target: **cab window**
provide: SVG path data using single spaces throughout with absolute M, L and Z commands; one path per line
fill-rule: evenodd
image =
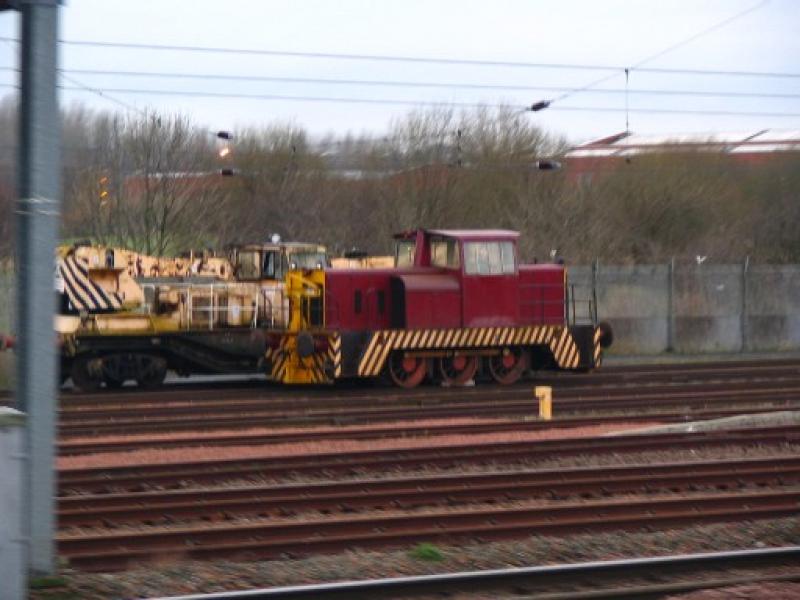
M 472 275 L 490 275 L 511 274 L 515 273 L 514 247 L 512 242 L 466 242 L 465 247 L 465 273 Z
M 262 275 L 264 279 L 281 279 L 282 277 L 280 258 L 280 252 L 268 251 L 264 255 L 263 273 Z
M 260 279 L 261 271 L 260 251 L 240 251 L 238 254 L 237 267 L 238 269 L 237 274 L 239 279 Z
M 460 264 L 458 248 L 458 244 L 456 240 L 452 239 L 438 238 L 431 239 L 431 264 L 434 266 L 450 268 L 457 268 Z
M 327 266 L 327 258 L 324 252 L 310 251 L 298 251 L 291 253 L 289 260 L 290 268 L 295 269 L 321 269 Z
M 396 267 L 410 267 L 414 265 L 415 258 L 416 244 L 415 240 L 401 240 L 396 243 L 395 262 Z

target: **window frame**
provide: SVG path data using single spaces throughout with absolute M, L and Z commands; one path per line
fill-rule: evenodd
M 398 239 L 395 245 L 395 267 L 410 267 L 414 266 L 416 259 L 416 240 L 410 239 Z M 408 248 L 411 250 L 402 254 L 405 259 L 403 263 L 400 262 L 401 254 L 401 248 Z
M 430 254 L 430 266 L 447 269 L 461 269 L 461 241 L 455 238 L 451 238 L 443 236 L 436 236 L 431 238 L 429 242 Z M 445 244 L 446 249 L 445 264 L 441 264 L 435 261 L 434 245 Z M 451 244 L 454 249 L 452 256 L 455 260 L 455 264 L 450 264 L 451 254 L 449 248 Z
M 466 240 L 464 244 L 464 275 L 487 277 L 485 276 L 507 276 L 516 274 L 518 268 L 514 242 L 510 240 Z M 510 264 L 507 260 L 509 251 L 511 259 Z M 479 255 L 481 248 L 483 252 Z

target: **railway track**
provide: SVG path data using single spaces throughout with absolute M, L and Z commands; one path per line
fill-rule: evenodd
M 690 497 L 603 501 L 516 508 L 490 508 L 455 510 L 384 516 L 375 514 L 338 517 L 334 519 L 266 520 L 234 525 L 181 527 L 146 530 L 107 531 L 100 533 L 60 534 L 57 538 L 58 552 L 74 567 L 84 570 L 114 570 L 153 561 L 219 558 L 253 560 L 339 551 L 348 548 L 380 548 L 412 543 L 420 540 L 452 542 L 467 539 L 494 540 L 517 538 L 537 534 L 561 535 L 570 533 L 671 526 L 753 519 L 776 518 L 797 514 L 800 507 L 800 490 L 726 494 L 694 495 Z
M 780 358 L 759 360 L 730 360 L 711 362 L 603 366 L 600 370 L 585 374 L 562 373 L 538 375 L 516 386 L 529 389 L 532 384 L 551 385 L 561 388 L 573 387 L 596 388 L 606 386 L 644 386 L 656 383 L 684 383 L 717 380 L 744 380 L 749 379 L 776 380 L 788 378 L 800 379 L 800 358 Z M 89 394 L 83 394 L 70 389 L 62 390 L 61 403 L 64 408 L 101 408 L 115 403 L 159 406 L 166 401 L 185 400 L 195 402 L 220 400 L 231 401 L 241 398 L 256 398 L 260 400 L 286 400 L 287 389 L 259 378 L 244 381 L 188 382 L 167 384 L 156 391 L 143 391 L 135 387 Z M 402 398 L 426 397 L 441 389 L 428 386 L 400 392 L 395 388 L 377 386 L 367 382 L 344 383 L 333 387 L 304 387 L 301 393 L 294 389 L 289 395 L 295 399 L 329 397 L 353 398 L 359 395 L 373 400 L 377 397 Z M 0 405 L 13 405 L 13 398 L 10 393 L 0 391 Z M 488 386 L 478 386 L 477 393 L 486 393 L 506 389 Z
M 108 404 L 101 408 L 62 408 L 59 417 L 59 428 L 62 438 L 81 436 L 249 428 L 255 425 L 274 426 L 375 423 L 379 421 L 429 418 L 521 416 L 530 415 L 536 410 L 531 386 L 509 389 L 433 390 L 428 395 L 415 397 L 362 395 L 317 398 L 284 396 L 268 402 L 260 398 L 198 399 L 157 404 L 152 401 Z M 717 407 L 792 408 L 800 406 L 800 377 L 796 381 L 776 382 L 739 382 L 656 385 L 628 390 L 617 388 L 554 388 L 554 406 L 557 415 L 565 416 L 597 411 L 626 411 L 640 415 L 676 407 L 686 412 Z M 718 408 L 718 414 L 723 414 L 724 409 Z
M 616 424 L 627 423 L 634 427 L 637 423 L 671 423 L 714 419 L 745 414 L 780 412 L 800 408 L 799 402 L 777 406 L 743 405 L 731 409 L 700 410 L 685 409 L 677 412 L 649 411 L 638 414 L 613 415 L 585 417 L 568 417 L 545 421 L 536 421 L 515 419 L 495 420 L 474 423 L 430 423 L 422 425 L 349 427 L 323 428 L 295 431 L 275 430 L 267 432 L 233 434 L 229 432 L 218 434 L 186 434 L 168 438 L 143 436 L 135 439 L 125 438 L 97 441 L 90 439 L 71 440 L 63 439 L 57 445 L 58 456 L 74 456 L 107 452 L 127 452 L 141 450 L 200 447 L 253 446 L 293 443 L 304 443 L 327 440 L 361 440 L 441 436 L 448 435 L 471 435 L 510 432 L 522 433 L 555 429 L 577 428 L 610 423 Z M 242 427 L 252 428 L 254 424 L 252 419 Z M 532 412 L 530 405 L 527 414 Z
M 667 556 L 464 572 L 271 588 L 241 592 L 223 592 L 200 595 L 172 597 L 168 600 L 239 600 L 244 597 L 254 600 L 326 600 L 345 598 L 352 600 L 382 600 L 392 598 L 430 598 L 451 597 L 458 594 L 482 594 L 486 597 L 536 598 L 542 600 L 617 600 L 624 598 L 641 600 L 660 599 L 666 595 L 746 584 L 794 581 L 800 581 L 800 570 L 797 566 L 800 558 L 800 547 L 790 546 L 755 550 Z
M 215 483 L 232 480 L 282 477 L 293 474 L 335 474 L 382 470 L 388 472 L 432 466 L 442 467 L 542 459 L 551 457 L 648 451 L 679 448 L 698 448 L 745 444 L 771 446 L 800 443 L 800 426 L 777 427 L 696 433 L 621 436 L 594 438 L 579 438 L 483 444 L 455 444 L 446 446 L 336 452 L 257 458 L 89 468 L 63 468 L 59 470 L 59 496 L 77 493 L 101 493 L 126 490 L 141 490 Z
M 514 471 L 337 482 L 247 486 L 243 487 L 73 496 L 58 499 L 58 517 L 59 528 L 102 526 L 117 526 L 141 523 L 172 523 L 182 520 L 205 520 L 212 521 L 237 517 L 283 517 L 311 511 L 332 515 L 367 510 L 390 510 L 457 505 L 478 502 L 498 502 L 534 499 L 561 500 L 569 498 L 599 498 L 622 493 L 654 494 L 658 492 L 674 493 L 700 489 L 733 490 L 755 486 L 783 486 L 800 484 L 800 457 L 777 456 L 768 458 L 563 469 Z

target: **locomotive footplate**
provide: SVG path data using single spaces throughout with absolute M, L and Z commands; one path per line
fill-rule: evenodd
M 382 330 L 371 332 L 336 332 L 324 331 L 285 333 L 275 340 L 267 350 L 266 358 L 273 380 L 285 383 L 330 383 L 342 377 L 375 377 L 383 372 L 392 353 L 400 353 L 404 358 L 427 359 L 447 359 L 463 357 L 489 358 L 507 355 L 512 351 L 524 356 L 526 361 L 531 360 L 526 351 L 536 349 L 545 353 L 558 368 L 569 370 L 585 370 L 598 366 L 602 353 L 600 328 L 593 325 L 528 325 L 530 326 L 407 330 Z

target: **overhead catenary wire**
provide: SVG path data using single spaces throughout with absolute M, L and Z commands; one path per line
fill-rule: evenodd
M 66 75 L 62 72 L 58 73 L 62 78 L 86 91 L 96 94 L 126 109 L 127 110 L 135 112 L 141 116 L 147 116 L 147 112 L 121 100 L 109 95 L 105 90 L 101 90 L 91 86 L 89 86 L 73 78 Z
M 643 66 L 648 63 L 690 43 L 739 19 L 765 6 L 771 0 L 762 0 L 761 2 L 735 14 L 680 41 L 668 47 L 648 56 L 632 65 L 625 67 L 621 70 L 602 77 L 580 87 L 564 93 L 548 101 L 548 105 L 565 99 L 573 95 L 586 91 L 614 78 L 618 76 L 623 72 L 628 76 L 632 70 L 637 70 L 644 71 Z
M 443 57 L 336 53 L 246 48 L 178 45 L 143 43 L 119 42 L 100 40 L 62 40 L 62 44 L 76 46 L 115 48 L 137 50 L 256 55 L 318 59 L 388 62 L 402 62 L 434 64 L 496 67 L 553 69 L 566 70 L 612 71 L 618 73 L 627 67 L 624 65 L 603 65 L 583 63 L 550 63 L 526 61 L 466 59 Z M 639 72 L 747 77 L 800 78 L 800 72 L 753 71 L 737 70 L 717 70 L 690 68 L 666 68 L 637 66 Z M 0 41 L 11 42 L 18 42 L 17 38 L 0 36 Z
M 195 97 L 265 100 L 357 104 L 396 105 L 425 107 L 460 108 L 506 108 L 519 109 L 524 107 L 506 104 L 471 102 L 411 100 L 386 98 L 348 97 L 270 94 L 174 90 L 127 88 L 96 88 L 103 91 L 118 94 L 140 94 Z M 687 109 L 671 109 L 651 107 L 630 108 L 630 112 L 658 114 L 683 114 L 770 117 L 800 117 L 800 112 L 738 111 Z M 552 109 L 567 111 L 598 112 L 624 112 L 626 108 L 594 106 L 557 106 Z M 60 87 L 66 91 L 87 91 L 81 88 Z
M 130 88 L 103 88 L 80 85 L 71 87 L 61 85 L 58 89 L 74 92 L 88 92 L 98 94 L 105 98 L 111 98 L 107 93 L 118 94 L 150 95 L 207 98 L 214 98 L 333 103 L 387 105 L 446 108 L 466 108 L 525 109 L 520 105 L 473 102 L 413 100 L 385 98 L 347 97 L 245 93 Z M 796 118 L 800 117 L 800 112 L 740 111 L 728 110 L 677 109 L 650 107 L 639 107 L 635 108 L 596 106 L 553 106 L 550 110 L 581 112 L 625 112 L 647 114 L 674 114 L 724 116 L 759 117 Z M 0 83 L 0 88 L 19 89 L 19 85 Z
M 501 91 L 539 91 L 560 92 L 569 91 L 574 88 L 553 86 L 538 86 L 515 84 L 497 84 L 462 82 L 438 82 L 399 80 L 351 79 L 246 75 L 216 73 L 106 70 L 100 69 L 62 69 L 60 73 L 84 76 L 101 76 L 187 80 L 217 80 L 243 82 L 257 82 L 313 84 L 318 85 L 409 88 L 456 89 L 494 90 Z M 614 88 L 598 88 L 584 91 L 591 94 L 598 94 L 670 96 L 687 96 L 708 97 L 796 99 L 800 98 L 800 93 L 778 93 L 758 91 L 716 91 L 689 89 L 668 89 L 648 88 L 636 89 Z M 0 66 L 0 71 L 17 72 L 18 68 L 7 66 Z

